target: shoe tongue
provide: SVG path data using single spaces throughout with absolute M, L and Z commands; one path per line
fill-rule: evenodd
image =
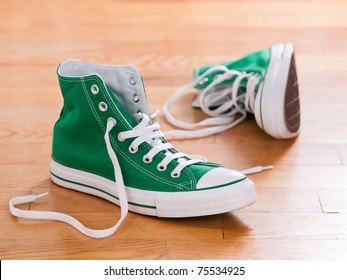
M 139 71 L 135 66 L 131 65 L 114 66 L 110 65 L 104 65 L 100 66 L 95 66 L 92 70 L 102 78 L 108 89 L 114 96 L 130 116 L 137 113 L 141 112 L 150 116 L 150 113 L 147 104 L 146 94 L 144 86 L 141 75 Z
M 141 75 L 139 71 L 135 66 L 131 65 L 120 66 L 120 71 L 116 71 L 116 74 L 114 78 L 116 83 L 116 90 L 114 93 L 119 101 L 125 109 L 129 114 L 129 115 L 133 115 L 137 113 L 142 113 L 146 114 L 150 117 L 150 113 L 148 108 L 146 94 L 145 89 Z

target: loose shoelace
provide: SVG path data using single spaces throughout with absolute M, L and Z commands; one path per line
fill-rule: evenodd
M 102 230 L 91 229 L 86 227 L 76 219 L 66 214 L 57 212 L 45 211 L 36 211 L 22 210 L 15 207 L 15 205 L 32 202 L 39 198 L 48 194 L 47 192 L 42 194 L 17 197 L 10 200 L 9 204 L 10 212 L 16 217 L 32 219 L 43 219 L 61 221 L 69 224 L 87 236 L 95 238 L 102 238 L 112 235 L 118 229 L 128 212 L 128 202 L 122 172 L 116 155 L 111 145 L 109 134 L 113 127 L 116 126 L 116 120 L 112 118 L 108 118 L 106 130 L 104 137 L 107 148 L 108 154 L 112 162 L 114 169 L 116 181 L 113 185 L 117 191 L 119 201 L 119 205 L 121 209 L 121 216 L 117 223 L 112 227 Z M 165 171 L 170 162 L 177 159 L 178 164 L 171 173 L 172 178 L 179 177 L 184 167 L 203 161 L 200 159 L 188 159 L 186 154 L 182 153 L 174 153 L 169 149 L 173 149 L 172 145 L 168 143 L 163 143 L 161 139 L 164 135 L 161 131 L 158 123 L 150 124 L 150 120 L 148 116 L 143 113 L 141 122 L 130 131 L 122 132 L 118 134 L 118 139 L 121 141 L 132 138 L 136 138 L 129 147 L 130 153 L 136 153 L 140 144 L 148 141 L 153 147 L 143 158 L 143 162 L 150 163 L 155 155 L 162 151 L 166 151 L 164 159 L 157 166 L 158 170 Z
M 190 83 L 187 84 L 178 89 L 167 101 L 164 105 L 164 114 L 169 123 L 186 130 L 175 130 L 164 132 L 166 138 L 196 138 L 203 137 L 222 132 L 237 125 L 245 119 L 248 111 L 253 114 L 256 94 L 256 88 L 260 80 L 260 76 L 252 73 L 247 73 L 234 70 L 230 70 L 226 67 L 222 65 L 216 65 L 208 70 L 203 74 Z M 198 95 L 199 103 L 203 112 L 212 117 L 196 123 L 191 123 L 179 120 L 170 113 L 170 108 L 186 93 L 192 88 L 204 81 L 205 77 L 214 72 L 221 73 Z M 222 82 L 231 79 L 235 77 L 232 87 L 218 88 L 217 86 Z M 243 93 L 239 93 L 239 89 L 241 82 L 247 78 L 246 91 Z M 209 126 L 203 129 L 193 130 L 197 128 Z M 262 84 L 260 84 L 257 91 L 261 90 Z M 240 117 L 236 119 L 236 114 L 240 114 Z

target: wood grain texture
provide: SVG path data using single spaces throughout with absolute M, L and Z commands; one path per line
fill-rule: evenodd
M 243 260 L 247 259 L 258 260 L 266 259 L 271 260 L 294 260 L 299 259 L 322 260 L 346 260 L 346 250 L 347 244 L 346 240 L 334 239 L 294 239 L 288 238 L 284 239 L 277 238 L 269 239 L 213 240 L 209 242 L 201 240 L 192 239 L 188 240 L 180 239 L 169 239 L 167 244 L 168 250 L 168 259 L 224 259 L 231 260 L 236 259 Z M 188 251 L 185 247 L 188 241 L 190 245 Z
M 347 19 L 345 14 L 347 2 L 339 0 L 274 0 L 260 1 L 250 0 L 132 1 L 112 0 L 92 1 L 2 0 L 0 4 L 0 168 L 0 259 L 347 259 L 347 164 L 347 83 Z M 139 67 L 144 79 L 150 110 L 160 109 L 169 96 L 180 86 L 192 80 L 192 67 L 233 59 L 278 42 L 294 42 L 300 89 L 302 123 L 300 135 L 294 140 L 275 140 L 262 131 L 251 116 L 235 128 L 219 135 L 193 140 L 171 141 L 177 148 L 189 154 L 200 154 L 227 167 L 240 170 L 259 165 L 275 165 L 273 170 L 250 175 L 256 186 L 257 203 L 233 213 L 189 219 L 161 219 L 130 213 L 118 232 L 109 238 L 98 240 L 87 238 L 69 226 L 60 222 L 17 219 L 9 214 L 8 201 L 16 196 L 49 192 L 48 196 L 29 204 L 20 205 L 21 209 L 59 211 L 71 214 L 87 226 L 100 229 L 112 226 L 121 213 L 118 207 L 101 199 L 59 187 L 50 181 L 49 172 L 52 132 L 63 103 L 55 70 L 62 60 L 73 58 L 99 63 L 118 64 L 133 64 Z M 192 91 L 173 107 L 173 113 L 188 121 L 196 121 L 205 118 L 204 113 L 189 106 L 196 94 Z M 161 113 L 157 119 L 164 131 L 172 129 Z

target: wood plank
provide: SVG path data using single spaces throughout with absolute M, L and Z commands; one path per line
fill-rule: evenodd
M 44 150 L 42 146 L 44 144 L 34 143 L 23 143 L 9 142 L 7 143 L 1 143 L 0 149 L 0 153 L 3 157 L 0 157 L 0 165 L 24 165 L 22 164 L 34 165 L 38 162 L 44 161 L 47 166 L 49 162 L 49 157 L 45 158 L 41 158 L 42 152 Z
M 35 40 L 20 38 L 17 40 L 5 41 L 1 41 L 0 46 L 2 53 L 0 57 L 0 63 L 4 65 L 17 65 L 19 66 L 32 63 L 44 65 L 52 65 L 53 68 L 57 65 L 53 65 L 52 58 L 53 56 L 57 64 L 58 63 L 64 60 L 68 57 L 74 58 L 78 58 L 82 60 L 88 60 L 91 56 L 98 60 L 104 59 L 104 48 L 105 44 L 103 42 L 90 40 L 69 39 L 62 44 L 60 40 L 54 39 L 48 41 L 43 38 Z
M 39 165 L 32 164 L 20 163 L 11 165 L 1 164 L 0 173 L 0 187 L 4 195 L 10 191 L 15 189 L 18 190 L 22 190 L 31 189 L 35 187 L 41 187 L 45 186 L 49 187 L 51 183 L 50 179 L 49 166 L 49 160 L 47 157 L 47 163 Z
M 322 209 L 324 213 L 346 213 L 347 211 L 347 190 L 345 190 L 329 188 L 330 189 L 323 189 L 318 191 L 318 194 Z
M 167 219 L 154 217 L 140 216 L 137 214 L 130 213 L 115 234 L 107 239 L 121 239 L 128 240 L 137 239 L 160 240 L 164 241 L 168 238 L 189 238 L 206 239 L 211 238 L 217 240 L 223 239 L 221 224 L 221 215 L 209 217 L 190 218 L 182 219 Z M 3 230 L 3 234 L 0 238 L 0 243 L 8 243 L 10 233 L 14 230 L 20 239 L 25 238 L 26 241 L 39 242 L 37 238 L 37 233 L 47 241 L 53 242 L 60 238 L 70 238 L 76 241 L 81 240 L 94 240 L 84 235 L 69 225 L 61 222 L 44 220 L 34 220 L 20 219 L 11 216 L 9 220 L 3 221 L 7 228 Z M 92 207 L 82 212 L 76 212 L 70 213 L 66 210 L 61 212 L 68 214 L 77 219 L 88 228 L 101 230 L 109 228 L 115 225 L 119 218 L 120 214 L 119 208 L 116 205 L 113 212 L 103 212 L 91 211 Z M 35 210 L 31 207 L 39 208 L 36 206 L 39 205 L 41 210 L 51 211 L 56 209 L 47 207 L 44 203 L 38 201 L 30 205 L 30 210 Z M 23 205 L 20 209 L 27 209 L 27 205 Z
M 323 239 L 347 239 L 347 215 L 343 214 L 336 215 L 332 214 L 310 213 L 247 213 L 236 212 L 223 215 L 223 226 L 224 238 L 233 240 L 236 239 L 268 238 L 266 239 L 288 238 L 293 239 L 302 238 L 313 239 L 318 238 Z
M 12 122 L 17 122 L 16 125 L 25 124 L 28 126 L 30 125 L 29 121 L 35 121 L 39 124 L 43 124 L 46 122 L 50 125 L 46 127 L 52 130 L 53 120 L 58 119 L 62 106 L 60 105 L 53 105 L 47 106 L 47 104 L 40 106 L 36 104 L 31 106 L 28 104 L 23 105 L 4 105 L 2 111 L 0 115 L 2 121 L 8 124 L 12 124 Z
M 338 165 L 315 165 L 275 165 L 274 169 L 266 172 L 257 173 L 249 176 L 255 183 L 257 187 L 272 187 L 276 188 L 281 187 L 286 187 L 294 189 L 299 188 L 310 188 L 314 187 L 329 188 L 338 188 L 345 189 L 347 180 L 346 166 Z
M 19 120 L 15 122 L 10 122 L 0 123 L 0 143 L 4 148 L 13 146 L 16 143 L 23 144 L 23 139 L 26 139 L 26 143 L 34 143 L 36 146 L 40 143 L 51 143 L 52 141 L 53 122 L 49 122 L 49 124 L 29 121 L 23 121 Z
M 36 230 L 31 233 L 37 238 L 34 240 L 28 240 L 24 243 L 18 242 L 14 239 L 8 241 L 0 247 L 0 255 L 1 259 L 51 259 L 56 260 L 63 259 L 67 260 L 80 259 L 108 259 L 112 260 L 135 259 L 166 259 L 166 243 L 164 240 L 144 239 L 94 239 L 66 234 L 55 234 L 54 238 L 46 241 L 46 236 L 38 234 Z M 24 234 L 23 236 L 17 235 L 18 238 L 25 240 L 28 235 Z
M 54 66 L 53 64 L 48 66 L 35 63 L 35 71 L 33 71 L 33 65 L 22 64 L 18 66 L 4 65 L 0 69 L 0 74 L 2 77 L 6 77 L 6 79 L 1 79 L 0 84 L 1 88 L 5 91 L 9 89 L 17 89 L 17 94 L 22 95 L 26 94 L 31 96 L 34 100 L 40 98 L 35 93 L 39 90 L 45 89 L 47 90 L 45 94 L 50 94 L 51 91 L 46 89 L 54 88 L 54 92 L 58 92 L 58 84 L 56 72 L 56 69 L 60 61 L 54 61 Z M 6 96 L 5 100 L 8 98 Z M 20 103 L 19 105 L 24 105 Z
M 176 239 L 169 239 L 167 243 L 167 253 L 168 259 L 186 259 L 191 260 L 198 259 L 202 259 L 247 260 L 326 260 L 345 260 L 347 256 L 347 240 L 331 239 L 270 239 L 212 240 L 210 242 L 193 239 L 188 240 Z
M 58 87 L 58 79 L 56 79 L 56 87 L 49 86 L 43 87 L 36 87 L 32 90 L 27 89 L 23 89 L 18 85 L 14 85 L 10 88 L 7 88 L 6 92 L 0 92 L 0 97 L 2 101 L 2 105 L 3 109 L 8 109 L 6 113 L 12 117 L 7 119 L 9 121 L 14 117 L 19 115 L 23 115 L 23 110 L 30 110 L 30 115 L 34 115 L 36 113 L 38 116 L 46 118 L 51 120 L 51 115 L 63 106 L 63 98 L 59 88 Z M 37 110 L 43 110 L 48 113 L 48 116 L 40 113 L 42 113 Z M 54 111 L 52 112 L 48 112 L 47 107 Z M 10 109 L 16 108 L 17 109 L 14 111 Z M 2 116 L 0 120 L 3 121 L 3 115 Z M 2 110 L 1 114 L 5 114 Z M 32 109 L 33 106 L 37 109 Z M 54 105 L 55 107 L 51 106 Z
M 244 212 L 251 213 L 249 212 L 264 213 L 321 213 L 322 211 L 320 203 L 318 197 L 316 188 L 296 188 L 270 187 L 258 187 L 256 180 L 255 182 L 257 198 L 255 203 L 248 207 L 239 210 L 236 212 Z

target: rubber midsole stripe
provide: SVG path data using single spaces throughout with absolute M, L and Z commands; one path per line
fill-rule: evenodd
M 85 184 L 69 180 L 63 178 L 59 176 L 58 176 L 52 172 L 50 172 L 52 176 L 56 177 L 57 178 L 66 182 L 67 182 L 79 185 L 85 187 L 93 189 L 99 191 L 108 195 L 118 200 L 120 199 L 118 197 L 98 188 Z M 140 207 L 155 209 L 156 209 L 156 206 L 148 205 L 141 204 L 128 201 L 128 204 Z

